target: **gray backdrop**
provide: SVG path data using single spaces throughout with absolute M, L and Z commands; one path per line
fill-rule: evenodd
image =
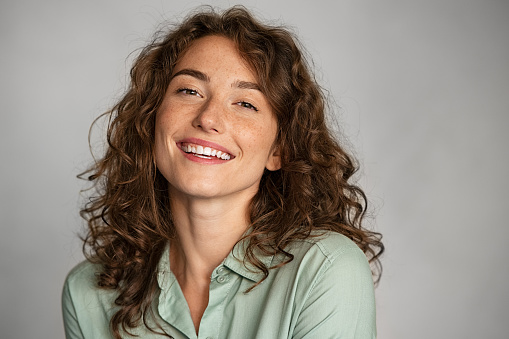
M 293 1 L 241 1 L 265 19 L 275 19 L 294 27 L 315 61 L 318 79 L 335 99 L 339 122 L 363 166 L 361 181 L 377 215 L 375 226 L 385 237 L 384 275 L 377 293 L 379 338 L 506 338 L 509 331 L 508 249 L 509 235 L 507 218 L 508 198 L 509 59 L 509 1 L 430 0 L 424 1 Z M 2 1 L 0 7 L 0 147 L 1 151 L 0 238 L 0 337 L 5 338 L 63 338 L 60 310 L 60 288 L 69 269 L 83 258 L 77 234 L 84 226 L 77 213 L 81 203 L 78 192 L 85 184 L 74 177 L 91 162 L 87 142 L 88 128 L 94 117 L 111 106 L 123 91 L 131 59 L 127 54 L 143 45 L 163 20 L 179 17 L 202 2 L 198 1 L 27 1 Z M 217 1 L 217 6 L 226 7 L 235 2 Z

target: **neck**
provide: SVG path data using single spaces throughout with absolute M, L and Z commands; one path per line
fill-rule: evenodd
M 249 203 L 256 192 L 236 195 L 214 199 L 207 199 L 191 197 L 170 188 L 170 205 L 173 222 L 177 235 L 176 239 L 170 243 L 170 267 L 177 279 L 188 304 L 196 332 L 198 333 L 201 318 L 208 304 L 210 280 L 214 269 L 225 259 L 236 243 L 242 236 L 249 226 L 248 209 Z
M 248 208 L 251 198 L 238 201 L 238 197 L 224 199 L 206 199 L 183 197 L 176 192 L 171 194 L 171 208 L 173 221 L 178 237 L 171 243 L 170 264 L 175 275 L 183 282 L 191 280 L 209 282 L 213 270 L 224 260 L 238 240 L 242 237 L 249 225 Z

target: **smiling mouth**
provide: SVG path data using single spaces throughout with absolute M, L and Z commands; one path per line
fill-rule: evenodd
M 220 151 L 210 147 L 204 147 L 200 145 L 189 143 L 182 143 L 180 146 L 181 150 L 187 153 L 192 154 L 196 156 L 201 158 L 210 159 L 214 157 L 223 160 L 229 160 L 235 157 L 228 153 Z

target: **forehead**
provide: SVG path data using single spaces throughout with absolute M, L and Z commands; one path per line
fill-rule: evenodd
M 243 80 L 255 81 L 257 77 L 256 73 L 247 61 L 242 57 L 236 44 L 233 40 L 222 36 L 212 35 L 200 38 L 192 42 L 188 48 L 180 55 L 173 70 L 172 75 L 185 68 L 189 68 L 194 69 L 199 68 L 200 71 L 208 71 L 212 72 L 220 70 L 223 72 L 227 71 L 238 74 L 244 78 Z

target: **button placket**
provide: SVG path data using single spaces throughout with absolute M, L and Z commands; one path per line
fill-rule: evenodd
M 218 327 L 222 322 L 224 314 L 225 302 L 233 283 L 236 281 L 236 275 L 231 272 L 229 268 L 223 265 L 219 265 L 213 272 L 211 276 L 211 282 L 209 288 L 209 303 L 202 317 L 200 326 L 201 330 L 198 336 L 199 339 L 216 339 L 221 337 L 220 335 L 221 329 Z
M 229 274 L 227 270 L 224 266 L 220 266 L 216 271 L 218 275 L 216 278 L 216 281 L 221 284 L 222 284 L 226 283 L 229 279 Z

